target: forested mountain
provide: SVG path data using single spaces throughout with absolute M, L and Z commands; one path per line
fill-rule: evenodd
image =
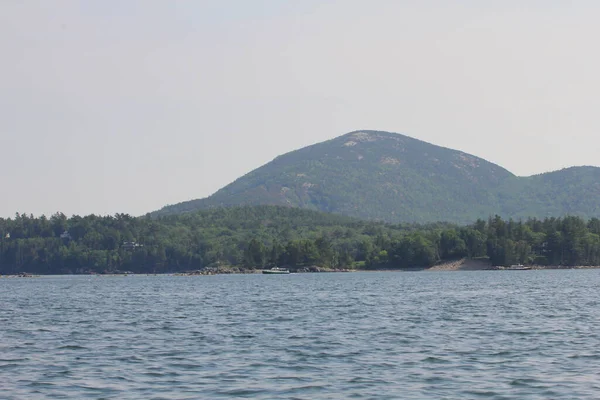
M 310 270 L 316 268 L 426 268 L 439 262 L 467 257 L 488 257 L 493 265 L 509 265 L 515 263 L 549 265 L 600 265 L 600 219 L 586 221 L 578 217 L 553 218 L 541 220 L 533 219 L 521 222 L 494 217 L 462 227 L 445 223 L 423 225 L 411 224 L 390 225 L 289 207 L 256 206 L 224 208 L 156 218 L 146 217 L 134 218 L 128 215 L 72 217 L 68 218 L 62 214 L 37 218 L 23 214 L 11 219 L 0 219 L 0 275 L 24 272 L 45 274 L 62 273 L 108 273 L 122 271 L 153 273 L 198 270 L 245 270 L 276 266 L 287 266 L 295 270 Z
M 501 207 L 498 213 L 516 218 L 526 218 L 531 216 L 542 217 L 569 215 L 575 215 L 583 217 L 595 217 L 600 216 L 600 167 L 573 167 L 538 175 L 507 180 L 497 189 L 498 197 Z
M 283 205 L 389 222 L 420 222 L 447 221 L 463 223 L 497 214 L 506 217 L 539 217 L 574 215 L 589 217 L 600 216 L 600 167 L 578 167 L 530 177 L 518 177 L 501 167 L 469 154 L 437 146 L 399 134 L 376 131 L 358 131 L 285 154 L 229 184 L 208 198 L 189 201 L 165 207 L 152 215 L 167 215 L 225 206 L 256 205 Z

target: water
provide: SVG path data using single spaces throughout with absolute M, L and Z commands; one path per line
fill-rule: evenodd
M 70 398 L 115 399 L 209 399 L 232 398 L 283 399 L 600 399 L 600 270 L 565 270 L 561 271 L 513 271 L 256 275 L 181 277 L 166 276 L 93 277 L 85 276 L 44 277 L 35 279 L 0 279 L 0 399 Z

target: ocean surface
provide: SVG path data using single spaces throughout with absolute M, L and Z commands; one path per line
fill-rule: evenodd
M 233 398 L 284 399 L 600 399 L 600 270 L 524 271 L 425 272 L 202 276 L 65 276 L 0 279 L 0 399 L 229 399 Z

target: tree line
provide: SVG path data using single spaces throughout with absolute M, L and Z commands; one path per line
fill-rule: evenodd
M 572 216 L 542 219 L 506 220 L 498 216 L 478 220 L 466 227 L 446 223 L 426 224 L 387 224 L 286 207 L 257 206 L 251 207 L 221 208 L 193 213 L 160 217 L 135 217 L 125 214 L 110 216 L 73 216 L 69 218 L 60 212 L 49 217 L 16 214 L 14 218 L 0 219 L 0 274 L 27 273 L 49 274 L 135 272 L 140 273 L 159 273 L 209 269 L 256 269 L 280 266 L 302 269 L 317 266 L 321 268 L 397 269 L 430 267 L 440 262 L 464 258 L 488 258 L 493 265 L 529 264 L 570 266 L 581 265 L 600 265 L 600 220 L 596 218 L 588 220 Z

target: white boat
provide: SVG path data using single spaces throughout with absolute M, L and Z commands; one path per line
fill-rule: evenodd
M 504 268 L 507 270 L 529 270 L 533 269 L 529 266 L 525 266 L 521 264 L 515 264 L 517 265 L 512 265 L 509 267 Z
M 262 273 L 265 274 L 289 274 L 290 272 L 289 270 L 285 268 L 274 267 L 268 270 L 263 270 Z

